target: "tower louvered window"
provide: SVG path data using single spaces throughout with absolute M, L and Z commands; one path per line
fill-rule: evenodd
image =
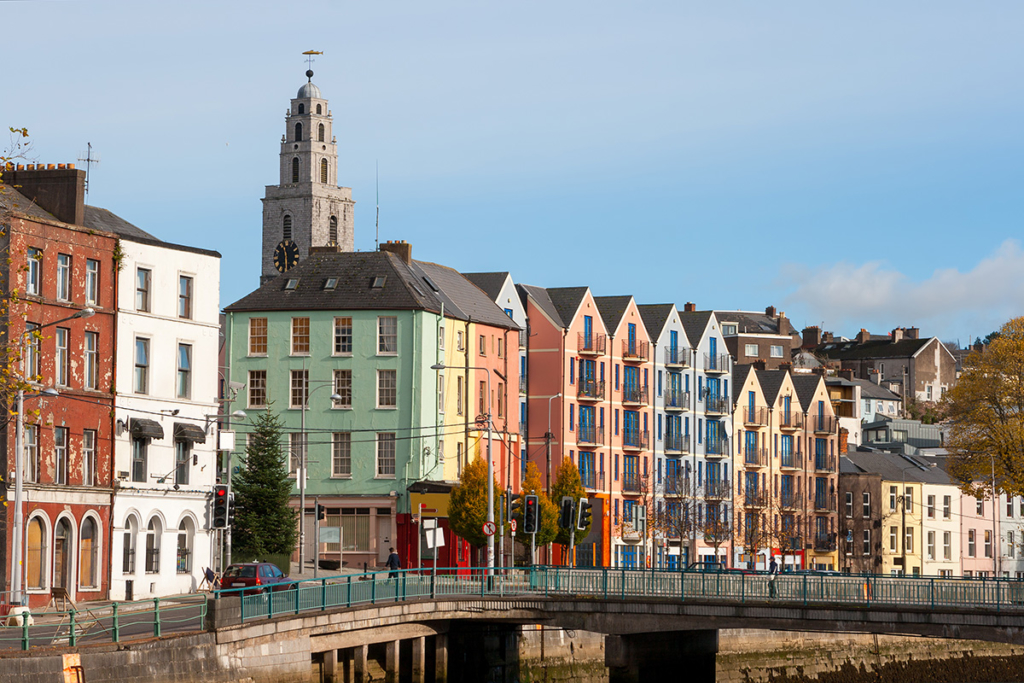
M 289 214 L 283 217 L 283 233 L 282 235 L 283 239 L 290 240 L 292 239 L 292 218 Z
M 292 182 L 295 183 L 299 182 L 299 158 L 293 158 L 292 163 Z
M 326 184 L 328 181 L 328 162 L 325 158 L 321 160 L 320 177 L 321 175 L 320 182 Z
M 298 106 L 298 113 L 300 114 L 304 114 L 304 104 L 302 103 L 301 102 Z
M 322 109 L 321 104 L 317 104 L 316 107 L 316 114 L 320 115 L 321 113 L 322 115 Z
M 295 123 L 295 141 L 302 141 L 302 123 Z
M 318 127 L 318 141 L 324 142 L 325 132 L 325 128 L 323 124 L 321 123 Z
M 336 216 L 331 216 L 329 222 L 329 242 L 336 244 L 338 241 L 338 229 L 337 220 Z

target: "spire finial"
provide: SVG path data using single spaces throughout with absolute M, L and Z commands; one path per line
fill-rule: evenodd
M 302 53 L 307 59 L 307 68 L 306 75 L 309 82 L 310 82 L 313 74 L 311 67 L 313 60 L 314 62 L 313 55 L 322 55 L 323 51 L 308 50 Z

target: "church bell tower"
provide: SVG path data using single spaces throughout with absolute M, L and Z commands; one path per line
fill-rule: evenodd
M 261 281 L 277 276 L 308 256 L 312 247 L 335 245 L 342 251 L 354 251 L 354 203 L 351 197 L 351 189 L 337 185 L 337 146 L 332 130 L 332 115 L 318 87 L 312 83 L 313 70 L 307 70 L 307 83 L 301 86 L 285 117 L 285 132 L 281 140 L 280 165 L 280 184 L 267 186 L 263 204 L 263 243 Z

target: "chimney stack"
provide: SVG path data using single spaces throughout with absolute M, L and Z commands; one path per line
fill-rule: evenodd
M 765 308 L 765 315 L 769 317 L 774 318 L 776 315 L 776 308 L 773 306 L 769 306 Z
M 754 360 L 751 365 L 756 369 L 763 371 L 767 369 L 767 362 L 763 359 Z
M 695 312 L 696 308 L 695 303 L 691 302 L 687 302 L 684 306 L 684 312 Z
M 781 362 L 778 366 L 778 370 L 780 370 L 791 373 L 792 371 L 793 363 L 788 361 L 786 362 Z
M 838 376 L 843 379 L 851 381 L 854 379 L 854 370 L 851 368 L 841 368 L 838 372 Z
M 894 328 L 891 334 L 891 343 L 897 343 L 903 340 L 904 336 L 904 328 Z
M 915 340 L 919 339 L 919 328 L 915 327 L 905 329 L 905 338 Z
M 810 348 L 817 347 L 821 342 L 821 331 L 819 327 L 815 326 L 804 327 L 802 332 L 803 338 L 803 342 L 802 346 L 805 348 Z
M 5 185 L 16 187 L 21 194 L 62 222 L 81 226 L 84 222 L 85 190 L 85 171 L 75 169 L 73 164 L 62 164 L 63 168 L 57 168 L 57 164 L 39 165 L 28 164 L 24 170 L 19 163 L 17 170 L 7 170 L 2 173 L 2 180 Z
M 863 344 L 870 339 L 870 334 L 865 328 L 861 328 L 860 332 L 858 334 L 855 339 L 858 344 Z
M 411 245 L 403 240 L 397 240 L 393 241 L 389 240 L 379 246 L 380 251 L 393 253 L 400 258 L 407 264 L 411 264 Z

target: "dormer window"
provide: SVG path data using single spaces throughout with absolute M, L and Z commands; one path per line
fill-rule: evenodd
M 384 287 L 386 280 L 386 276 L 377 276 L 373 278 L 371 286 L 375 289 L 381 289 Z
M 300 279 L 294 278 L 290 278 L 286 280 L 284 288 L 286 290 L 296 290 L 299 280 Z
M 337 287 L 338 278 L 327 278 L 324 285 L 324 290 L 333 290 Z

